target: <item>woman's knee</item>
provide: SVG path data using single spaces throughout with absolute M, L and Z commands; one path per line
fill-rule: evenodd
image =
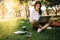
M 34 20 L 32 20 L 31 23 L 32 24 L 36 23 L 36 21 Z

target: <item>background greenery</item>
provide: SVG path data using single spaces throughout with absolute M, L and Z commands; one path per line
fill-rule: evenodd
M 41 1 L 42 3 L 43 4 L 49 6 L 53 6 L 60 5 L 60 0 L 30 0 L 33 1 Z M 20 0 L 21 4 L 23 2 L 29 2 L 29 0 Z

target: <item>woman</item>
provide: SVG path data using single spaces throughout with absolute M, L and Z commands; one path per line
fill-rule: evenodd
M 40 32 L 48 26 L 50 25 L 48 24 L 47 24 L 42 27 L 39 23 L 39 19 L 42 12 L 41 9 L 41 2 L 37 1 L 34 6 L 34 10 L 30 13 L 30 21 L 32 25 L 33 28 L 37 28 L 38 29 L 37 32 L 39 33 Z

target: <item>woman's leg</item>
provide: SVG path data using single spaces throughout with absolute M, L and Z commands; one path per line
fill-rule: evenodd
M 38 33 L 40 32 L 42 27 L 39 23 L 40 22 L 38 22 L 34 20 L 32 21 L 31 22 L 32 26 L 35 30 L 36 28 Z
M 51 24 L 49 23 L 46 24 L 41 28 L 42 30 L 46 28 Z
M 48 22 L 48 23 L 45 24 L 41 29 L 41 31 L 49 26 L 50 26 L 53 21 L 51 18 L 50 18 Z
M 41 28 L 42 27 L 37 21 L 33 20 L 31 22 L 33 28 Z

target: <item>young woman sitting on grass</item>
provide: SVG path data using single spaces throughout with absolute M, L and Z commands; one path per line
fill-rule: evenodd
M 39 23 L 39 19 L 42 12 L 41 9 L 41 2 L 37 1 L 34 6 L 34 10 L 30 13 L 30 21 L 31 23 L 33 28 L 37 28 L 38 30 L 37 31 L 38 33 L 41 32 L 41 31 L 49 26 L 51 22 L 49 22 L 43 26 L 40 24 Z

